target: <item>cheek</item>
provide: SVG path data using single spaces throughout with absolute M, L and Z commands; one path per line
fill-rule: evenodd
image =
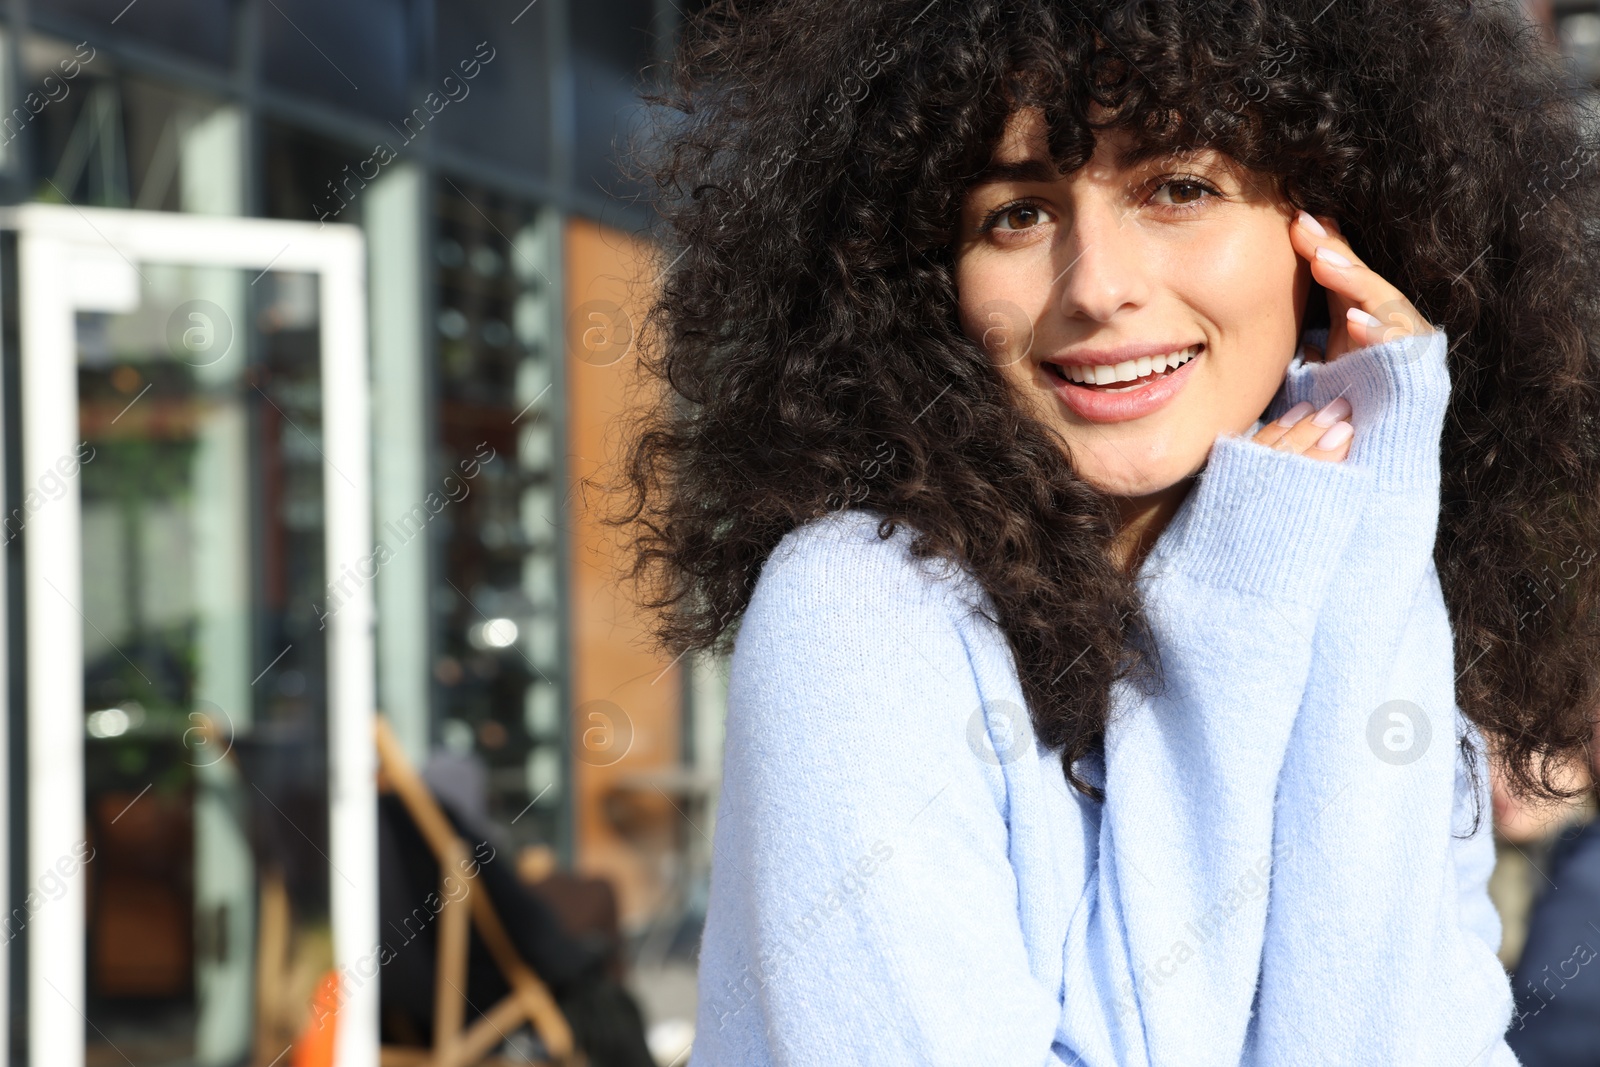
M 1289 328 L 1297 321 L 1309 278 L 1309 270 L 1294 250 L 1282 227 L 1254 226 L 1219 235 L 1217 240 L 1192 243 L 1172 257 L 1174 285 L 1188 292 L 1191 305 L 1202 311 L 1224 340 L 1238 343 L 1263 342 Z
M 1048 302 L 1049 272 L 1024 255 L 989 256 L 979 253 L 957 258 L 955 275 L 962 332 L 984 351 L 999 371 L 1010 376 L 1025 372 L 1030 365 L 1027 359 L 1033 348 L 1044 305 Z
M 1189 416 L 1203 420 L 1206 440 L 1217 428 L 1239 433 L 1255 420 L 1277 391 L 1298 339 L 1310 281 L 1309 267 L 1294 250 L 1277 215 L 1263 215 L 1215 234 L 1212 240 L 1191 242 L 1171 259 L 1169 277 L 1182 300 L 1205 321 L 1213 344 L 1204 374 L 1206 388 L 1197 390 Z
M 1287 232 L 1275 217 L 1257 226 L 1240 228 L 1203 248 L 1190 249 L 1197 255 L 1186 264 L 1188 282 L 1183 282 L 1192 306 L 1210 323 L 1214 345 L 1202 388 L 1195 391 L 1194 402 L 1185 413 L 1193 429 L 1191 446 L 1206 449 L 1218 430 L 1241 434 L 1259 417 L 1279 387 L 1299 336 L 1310 278 L 1309 267 L 1289 243 Z

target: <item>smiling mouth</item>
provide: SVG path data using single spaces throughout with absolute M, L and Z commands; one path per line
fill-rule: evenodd
M 1045 363 L 1046 371 L 1061 381 L 1102 393 L 1125 392 L 1145 387 L 1175 370 L 1200 354 L 1206 346 L 1202 343 L 1162 355 L 1142 357 L 1113 365 L 1068 365 Z

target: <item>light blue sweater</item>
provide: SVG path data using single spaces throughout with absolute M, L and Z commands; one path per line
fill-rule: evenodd
M 907 530 L 880 541 L 870 512 L 841 512 L 789 533 L 764 567 L 735 645 L 692 1067 L 756 1067 L 769 1064 L 974 1065 L 1507 1065 L 1512 992 L 1496 955 L 1501 926 L 1485 890 L 1493 859 L 1487 771 L 1478 765 L 1479 831 L 1469 837 L 1473 791 L 1457 737 L 1477 733 L 1455 705 L 1451 627 L 1431 555 L 1440 503 L 1439 441 L 1450 387 L 1443 334 L 1363 348 L 1325 365 L 1294 360 L 1265 420 L 1300 400 L 1350 399 L 1357 430 L 1347 461 L 1329 464 L 1220 434 L 1203 474 L 1138 571 L 1167 679 L 1165 693 L 1150 698 L 1119 682 L 1104 751 L 1077 766 L 1107 793 L 1102 805 L 1069 788 L 1055 753 L 1035 740 L 1009 649 L 1000 630 L 974 611 L 987 597 L 965 570 L 909 556 Z

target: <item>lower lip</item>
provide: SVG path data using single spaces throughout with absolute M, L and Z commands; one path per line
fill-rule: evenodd
M 1050 377 L 1052 388 L 1058 398 L 1080 417 L 1096 423 L 1114 423 L 1136 419 L 1155 412 L 1171 401 L 1184 386 L 1193 367 L 1207 352 L 1203 349 L 1176 370 L 1170 371 L 1142 386 L 1120 392 L 1104 392 L 1075 383 L 1059 379 L 1049 370 L 1041 371 Z

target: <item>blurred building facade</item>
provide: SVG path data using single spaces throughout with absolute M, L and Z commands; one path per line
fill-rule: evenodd
M 661 0 L 12 0 L 0 5 L 0 274 L 3 295 L 8 724 L 5 736 L 9 1063 L 267 1064 L 268 1014 L 304 1012 L 319 979 L 376 936 L 365 806 L 351 780 L 369 696 L 419 765 L 440 748 L 481 762 L 488 810 L 511 848 L 546 845 L 559 863 L 614 880 L 628 928 L 691 912 L 720 727 L 716 668 L 658 656 L 614 575 L 619 555 L 584 479 L 602 473 L 627 406 L 632 332 L 656 264 L 647 239 L 648 208 L 618 162 L 639 117 L 637 98 L 687 6 Z M 293 918 L 277 950 L 262 946 L 266 900 Z M 262 954 L 275 951 L 287 988 L 262 991 Z
M 693 0 L 0 0 L 0 451 L 3 455 L 6 704 L 4 799 L 6 1064 L 270 1065 L 330 969 L 359 985 L 359 962 L 379 938 L 360 748 L 372 706 L 382 709 L 417 764 L 440 748 L 481 762 L 487 815 L 503 828 L 506 847 L 549 846 L 558 862 L 616 883 L 626 925 L 670 946 L 701 902 L 722 729 L 718 666 L 658 656 L 614 575 L 618 557 L 586 480 L 604 471 L 630 403 L 631 340 L 656 262 L 644 192 L 619 172 L 618 148 L 637 127 L 636 94 Z M 1581 80 L 1600 82 L 1600 4 L 1558 1 L 1533 7 Z M 1504 847 L 1499 893 L 1507 915 L 1525 912 L 1537 865 Z M 376 1064 L 372 1035 L 341 1063 Z M 1522 927 L 1509 923 L 1506 960 L 1514 963 Z

